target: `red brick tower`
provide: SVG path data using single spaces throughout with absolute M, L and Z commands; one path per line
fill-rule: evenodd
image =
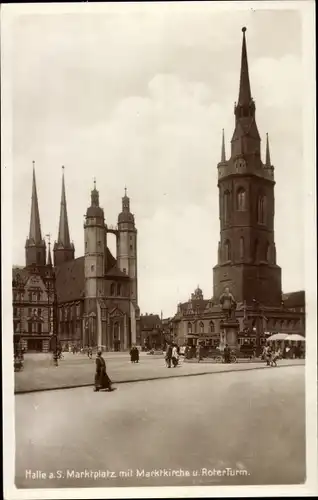
M 231 157 L 226 161 L 224 134 L 222 140 L 221 161 L 218 165 L 218 175 L 220 223 L 220 238 L 218 256 L 218 262 L 213 271 L 214 287 L 213 291 L 215 299 L 219 298 L 225 287 L 229 286 L 237 301 L 251 304 L 253 299 L 267 306 L 279 306 L 281 302 L 281 269 L 276 263 L 276 252 L 274 236 L 274 169 L 270 161 L 269 144 L 267 139 L 265 164 L 261 158 L 261 141 L 255 118 L 255 103 L 251 96 L 245 33 L 247 28 L 243 28 L 243 37 L 239 97 L 234 109 L 235 119 L 235 128 L 231 143 Z

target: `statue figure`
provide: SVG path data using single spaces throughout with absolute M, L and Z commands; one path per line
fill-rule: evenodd
M 237 305 L 236 301 L 234 297 L 230 291 L 229 287 L 226 287 L 223 294 L 221 295 L 220 299 L 220 303 L 222 307 L 222 309 L 225 315 L 228 320 L 234 320 L 235 318 L 235 312 Z

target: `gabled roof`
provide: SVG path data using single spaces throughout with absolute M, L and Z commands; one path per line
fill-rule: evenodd
M 129 276 L 123 272 L 115 265 L 108 271 L 107 270 L 106 276 L 117 278 L 120 278 L 129 279 Z
M 287 308 L 301 307 L 305 307 L 305 292 L 306 291 L 303 290 L 299 291 L 283 294 L 282 298 L 284 302 L 284 306 Z
M 141 315 L 140 318 L 140 326 L 141 330 L 150 329 L 152 329 L 156 328 L 161 325 L 161 320 L 158 314 L 148 314 L 146 315 Z
M 62 264 L 56 267 L 56 287 L 57 299 L 58 303 L 65 302 L 82 299 L 84 295 L 85 280 L 84 273 L 84 255 L 74 260 L 69 261 Z

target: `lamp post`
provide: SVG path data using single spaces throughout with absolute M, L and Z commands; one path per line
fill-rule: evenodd
M 256 318 L 256 357 L 260 356 L 261 352 L 261 345 L 260 341 L 261 335 L 263 328 L 263 313 L 262 308 L 259 302 L 255 299 L 253 299 L 253 308 Z

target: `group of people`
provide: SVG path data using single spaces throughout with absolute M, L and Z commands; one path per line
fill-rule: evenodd
M 266 344 L 264 347 L 263 352 L 263 358 L 266 362 L 267 367 L 268 366 L 277 366 L 277 362 L 281 357 L 282 354 L 279 346 L 271 346 L 270 344 Z
M 131 364 L 132 363 L 138 363 L 139 361 L 139 349 L 134 345 L 133 345 L 130 351 Z
M 176 344 L 172 343 L 168 345 L 166 352 L 165 360 L 166 362 L 166 366 L 170 369 L 172 365 L 175 368 L 179 363 L 179 359 L 180 351 L 179 346 Z

